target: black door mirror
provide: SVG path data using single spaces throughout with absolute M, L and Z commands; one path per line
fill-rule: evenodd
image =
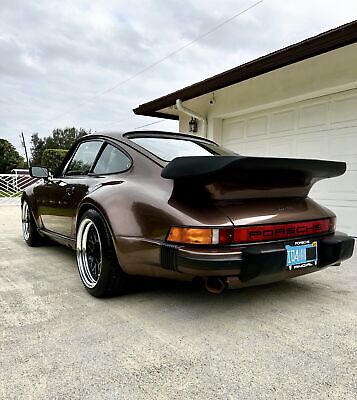
M 39 178 L 48 179 L 49 175 L 49 171 L 46 167 L 36 166 L 31 166 L 30 169 L 30 176 L 35 178 Z

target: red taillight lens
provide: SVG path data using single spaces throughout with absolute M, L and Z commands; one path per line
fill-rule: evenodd
M 231 228 L 221 228 L 223 229 L 219 229 L 219 244 L 227 244 L 232 243 L 233 237 L 233 229 Z
M 266 241 L 276 240 L 304 236 L 332 232 L 334 224 L 331 224 L 331 218 L 317 220 L 269 225 L 246 226 L 234 228 L 233 241 L 235 243 L 244 243 Z

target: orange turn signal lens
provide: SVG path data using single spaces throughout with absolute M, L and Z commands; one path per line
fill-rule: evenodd
M 171 227 L 166 240 L 171 242 L 191 244 L 212 244 L 215 242 L 214 233 L 214 229 L 206 228 L 198 228 L 176 227 Z

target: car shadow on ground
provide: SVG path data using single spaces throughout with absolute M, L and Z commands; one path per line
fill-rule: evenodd
M 227 316 L 235 319 L 239 324 L 247 319 L 258 321 L 268 320 L 275 323 L 284 315 L 288 318 L 300 318 L 301 312 L 301 307 L 310 310 L 312 305 L 321 303 L 321 296 L 325 297 L 326 288 L 316 287 L 312 282 L 302 278 L 298 278 L 270 284 L 239 289 L 227 290 L 218 295 L 212 294 L 194 284 L 182 282 L 145 279 L 135 285 L 129 293 L 116 297 L 99 300 L 114 313 L 129 309 L 135 315 L 149 323 L 154 319 L 158 323 L 169 328 L 170 321 L 181 321 L 179 325 L 191 323 L 225 324 Z
M 315 286 L 312 282 L 302 278 L 298 278 L 252 287 L 230 290 L 226 290 L 218 295 L 207 292 L 201 284 L 150 278 L 137 278 L 133 280 L 132 286 L 127 293 L 118 297 L 107 298 L 102 300 L 114 306 L 123 302 L 135 303 L 140 302 L 151 302 L 151 307 L 158 309 L 172 307 L 186 319 L 186 313 L 198 317 L 203 314 L 219 316 L 221 313 L 243 311 L 250 313 L 278 312 L 280 307 L 286 308 L 287 303 L 294 309 L 303 303 L 310 302 L 318 302 L 323 288 Z
M 314 290 L 309 284 L 300 280 L 293 279 L 256 286 L 237 289 L 226 289 L 220 294 L 214 294 L 207 292 L 203 285 L 200 281 L 194 282 L 184 282 L 164 279 L 152 278 L 134 278 L 132 286 L 126 295 L 133 295 L 138 292 L 143 293 L 147 292 L 156 293 L 174 293 L 178 295 L 192 294 L 195 293 L 211 298 L 230 297 L 235 297 L 238 293 L 243 294 L 251 294 L 255 292 L 262 292 L 266 293 L 275 292 L 286 292 L 290 294 L 293 291 L 302 292 Z
M 205 290 L 201 282 L 184 282 L 172 280 L 147 277 L 131 277 L 131 282 L 125 294 L 119 296 L 93 300 L 98 301 L 107 302 L 113 304 L 127 301 L 131 303 L 137 301 L 141 302 L 148 299 L 164 304 L 173 301 L 182 305 L 186 305 L 190 307 L 194 304 L 205 304 L 205 307 L 210 306 L 216 306 L 218 311 L 222 305 L 252 305 L 277 303 L 298 302 L 309 296 L 312 302 L 315 297 L 317 302 L 323 288 L 305 277 L 296 278 L 263 285 L 231 290 L 226 290 L 221 294 L 218 295 L 209 293 Z M 71 274 L 73 273 L 73 279 L 79 280 L 75 258 L 75 252 L 68 248 L 53 243 L 50 245 L 52 254 L 67 260 L 65 269 Z M 88 295 L 83 288 L 83 296 Z

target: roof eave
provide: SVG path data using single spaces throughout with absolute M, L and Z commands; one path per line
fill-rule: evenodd
M 177 115 L 162 112 L 154 111 L 150 111 L 146 113 L 140 113 L 136 111 L 140 108 L 133 109 L 133 110 L 136 115 L 141 115 L 159 118 L 162 118 L 174 120 L 179 120 L 179 116 Z
M 214 76 L 159 98 L 143 104 L 133 110 L 136 115 L 143 115 L 169 119 L 178 119 L 177 115 L 160 112 L 158 111 L 174 105 L 177 99 L 186 101 L 206 94 L 258 76 L 272 71 L 325 53 L 357 42 L 357 20 L 356 20 L 339 27 L 320 34 L 284 48 Z

